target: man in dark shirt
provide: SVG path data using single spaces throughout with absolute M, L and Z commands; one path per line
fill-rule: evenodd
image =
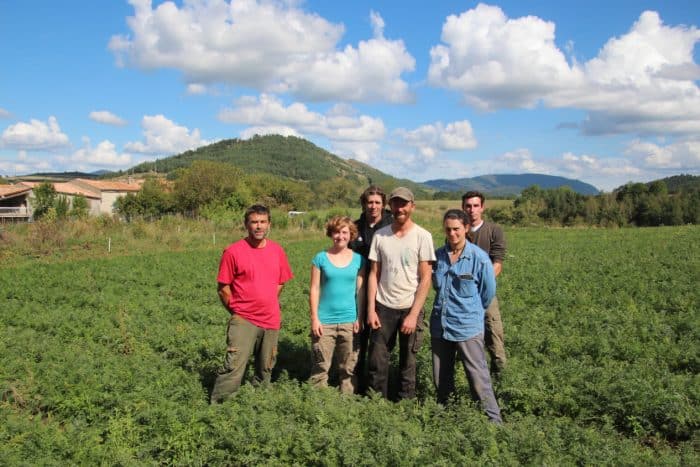
M 358 237 L 349 245 L 352 249 L 361 255 L 367 260 L 374 233 L 379 229 L 392 223 L 393 219 L 391 212 L 386 209 L 387 203 L 386 195 L 382 189 L 376 186 L 372 185 L 363 192 L 360 198 L 361 205 L 363 210 L 359 219 L 355 221 L 358 231 Z M 367 387 L 367 370 L 366 361 L 370 331 L 369 327 L 364 322 L 360 337 L 360 348 L 355 373 L 358 378 L 358 393 L 365 394 Z M 369 271 L 369 267 L 366 267 L 366 275 Z M 366 284 L 367 276 L 364 278 Z
M 494 273 L 497 278 L 502 270 L 502 264 L 505 257 L 506 247 L 504 235 L 500 226 L 482 219 L 485 198 L 483 194 L 477 191 L 469 191 L 462 196 L 462 209 L 469 216 L 470 228 L 467 236 L 468 240 L 483 249 L 489 256 L 493 264 Z M 491 369 L 497 376 L 506 364 L 506 355 L 504 345 L 504 335 L 498 300 L 495 296 L 485 313 L 485 343 L 491 357 Z

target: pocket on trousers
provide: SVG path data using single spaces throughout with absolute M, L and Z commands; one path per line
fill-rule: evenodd
M 411 348 L 411 352 L 416 353 L 419 351 L 423 341 L 424 337 L 424 326 L 419 326 L 421 327 L 416 327 L 416 329 L 414 333 L 414 339 Z
M 234 367 L 234 363 L 238 355 L 240 350 L 237 346 L 229 346 L 227 349 L 224 365 L 224 367 L 220 370 L 219 374 L 229 373 Z

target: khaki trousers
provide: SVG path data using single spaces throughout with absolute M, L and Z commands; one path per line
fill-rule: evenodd
M 353 333 L 353 323 L 323 325 L 323 335 L 319 337 L 311 335 L 312 345 L 312 369 L 309 381 L 315 387 L 328 387 L 328 376 L 334 356 L 338 364 L 339 390 L 345 394 L 353 394 L 357 383 L 357 376 L 355 372 L 359 351 L 359 336 Z
M 485 312 L 485 330 L 484 337 L 485 345 L 491 358 L 491 370 L 497 373 L 505 367 L 507 359 L 504 344 L 504 334 L 498 300 L 495 296 Z

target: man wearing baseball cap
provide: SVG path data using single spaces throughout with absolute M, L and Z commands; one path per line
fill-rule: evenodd
M 416 355 L 422 343 L 424 330 L 424 305 L 431 285 L 432 263 L 436 259 L 431 234 L 413 222 L 411 216 L 415 208 L 414 194 L 407 188 L 400 187 L 393 190 L 389 197 L 389 204 L 393 217 L 392 224 L 377 230 L 372 240 L 369 253 L 370 269 L 368 280 L 367 324 L 371 329 L 369 353 L 369 387 L 388 399 L 388 382 L 390 354 L 396 343 L 398 333 L 400 378 L 398 399 L 410 399 L 416 396 Z

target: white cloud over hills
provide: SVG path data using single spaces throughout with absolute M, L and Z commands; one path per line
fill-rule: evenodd
M 514 3 L 465 7 L 452 3 L 433 9 L 420 5 L 405 6 L 417 21 L 408 24 L 393 5 L 380 4 L 368 12 L 353 4 L 317 6 L 300 0 L 203 0 L 169 1 L 131 0 L 128 14 L 118 9 L 124 29 L 110 32 L 108 50 L 101 49 L 117 78 L 109 89 L 125 101 L 111 107 L 108 96 L 81 96 L 80 115 L 70 115 L 72 109 L 26 110 L 18 106 L 20 99 L 0 102 L 0 158 L 14 157 L 14 162 L 0 159 L 0 171 L 24 170 L 48 162 L 60 170 L 81 166 L 117 168 L 148 158 L 169 156 L 225 138 L 275 133 L 303 137 L 343 157 L 357 159 L 393 175 L 416 180 L 472 176 L 487 173 L 537 172 L 579 178 L 607 190 L 631 179 L 646 180 L 682 172 L 700 174 L 700 66 L 696 61 L 700 32 L 696 18 L 689 17 L 690 25 L 667 24 L 659 12 L 628 8 L 609 25 L 615 36 L 601 36 L 591 18 L 577 23 L 570 14 L 541 6 L 513 7 Z M 127 99 L 141 118 L 140 129 L 109 109 L 124 109 Z M 576 48 L 576 42 L 566 34 L 584 40 L 590 51 L 585 58 Z M 667 17 L 677 22 L 679 7 L 670 8 L 658 3 L 659 11 L 676 13 Z M 417 15 L 450 10 L 455 13 L 424 20 Z M 506 12 L 525 10 L 538 13 L 509 17 Z M 72 75 L 65 82 L 81 82 Z
M 191 130 L 184 126 L 179 125 L 162 115 L 155 115 L 151 116 L 144 116 L 141 125 L 143 130 L 144 140 L 140 141 L 126 143 L 124 147 L 127 152 L 138 153 L 162 156 L 168 156 L 173 155 L 205 145 L 212 143 L 214 141 L 208 141 L 201 138 L 199 129 L 195 129 Z
M 5 148 L 29 151 L 51 150 L 55 150 L 67 147 L 69 144 L 69 137 L 62 131 L 55 116 L 50 116 L 46 122 L 32 118 L 29 122 L 19 122 L 9 126 L 5 129 L 0 137 L 0 144 Z
M 304 12 L 292 2 L 241 0 L 235 1 L 185 2 L 181 7 L 169 1 L 152 8 L 151 1 L 131 0 L 136 13 L 128 19 L 130 35 L 114 35 L 108 44 L 120 64 L 145 69 L 169 68 L 181 71 L 192 90 L 201 91 L 201 86 L 212 83 L 224 83 L 252 88 L 264 92 L 287 93 L 309 101 L 325 101 L 329 100 L 406 102 L 412 98 L 408 85 L 401 77 L 402 73 L 414 70 L 415 60 L 407 51 L 402 41 L 385 39 L 383 35 L 383 21 L 377 13 L 371 14 L 374 36 L 355 45 L 339 46 L 345 26 L 330 22 L 316 14 Z
M 583 63 L 579 63 L 555 46 L 555 24 L 533 16 L 510 19 L 499 7 L 480 4 L 475 8 L 459 15 L 450 15 L 442 26 L 442 43 L 431 48 L 431 62 L 428 74 L 430 83 L 459 93 L 466 104 L 485 110 L 509 108 L 532 108 L 539 104 L 554 108 L 574 108 L 589 111 L 588 117 L 581 127 L 590 135 L 620 133 L 693 135 L 700 133 L 700 89 L 695 81 L 700 79 L 700 69 L 693 59 L 694 46 L 700 39 L 700 30 L 694 27 L 664 25 L 657 12 L 644 11 L 626 34 L 608 40 L 597 56 Z

